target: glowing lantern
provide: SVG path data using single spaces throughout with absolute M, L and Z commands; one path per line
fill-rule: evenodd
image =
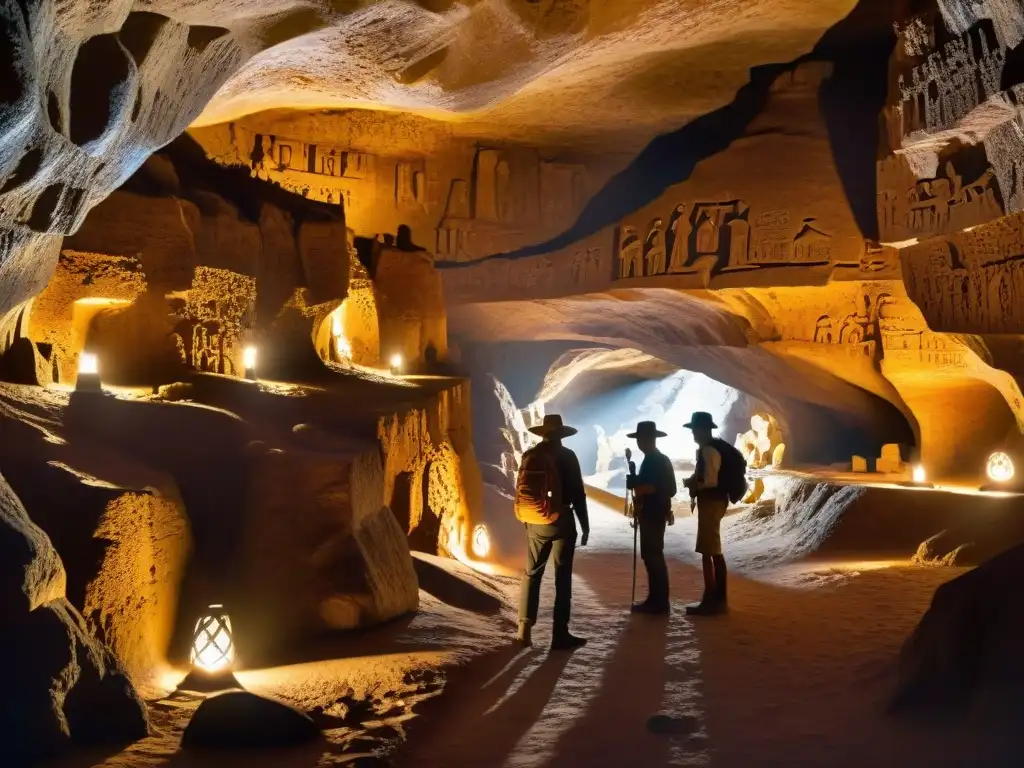
M 78 365 L 78 374 L 98 374 L 98 359 L 95 353 L 82 352 L 79 356 Z
M 913 482 L 922 484 L 926 482 L 926 472 L 923 465 L 918 464 L 913 467 L 912 476 Z
M 194 631 L 190 660 L 193 667 L 209 674 L 215 674 L 228 671 L 234 661 L 234 649 L 230 619 L 224 611 L 222 605 L 210 605 L 208 613 L 198 620 Z
M 993 452 L 988 459 L 986 469 L 988 477 L 994 482 L 1001 483 L 1007 482 L 1013 478 L 1015 473 L 1013 462 L 1009 455 L 1003 452 Z
M 471 546 L 473 554 L 478 557 L 483 558 L 487 557 L 491 549 L 491 542 L 490 535 L 485 525 L 480 524 L 474 528 L 471 539 Z
M 98 393 L 103 391 L 98 369 L 98 358 L 96 354 L 82 351 L 79 355 L 78 360 L 78 373 L 75 387 L 76 391 Z
M 344 360 L 352 358 L 352 349 L 350 344 L 345 335 L 344 328 L 343 306 L 336 309 L 332 314 L 332 335 L 334 339 L 335 351 L 338 358 Z
M 252 379 L 256 379 L 255 371 L 257 356 L 257 348 L 254 346 L 246 346 L 243 351 L 243 365 L 246 377 Z
M 391 373 L 397 375 L 401 373 L 403 363 L 403 359 L 401 355 L 396 353 L 391 356 L 390 363 L 390 367 Z

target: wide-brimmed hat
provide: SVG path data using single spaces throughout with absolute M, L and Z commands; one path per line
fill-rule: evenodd
M 567 437 L 577 434 L 578 430 L 572 427 L 564 425 L 561 416 L 556 414 L 553 414 L 545 416 L 541 425 L 528 428 L 529 432 L 542 437 Z
M 689 422 L 683 425 L 686 429 L 693 429 L 703 427 L 710 429 L 718 429 L 710 413 L 704 412 L 694 412 Z
M 627 435 L 628 438 L 634 439 L 640 437 L 664 437 L 668 434 L 658 430 L 654 421 L 642 421 L 637 424 L 636 431 Z

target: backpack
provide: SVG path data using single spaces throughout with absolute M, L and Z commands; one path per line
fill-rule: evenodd
M 541 444 L 524 452 L 517 477 L 514 507 L 516 518 L 523 523 L 542 525 L 554 523 L 559 518 L 562 506 L 561 478 L 555 454 L 549 447 Z
M 746 476 L 747 468 L 746 460 L 736 447 L 719 438 L 714 438 L 711 444 L 720 454 L 722 463 L 719 475 L 718 485 L 726 494 L 731 503 L 738 503 L 747 495 L 748 487 Z

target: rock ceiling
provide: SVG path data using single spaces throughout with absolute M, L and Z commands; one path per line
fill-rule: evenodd
M 540 144 L 563 143 L 633 149 L 658 134 L 729 102 L 754 65 L 791 60 L 809 52 L 826 30 L 853 10 L 854 0 L 442 0 L 360 2 L 353 0 L 151 0 L 136 4 L 187 23 L 228 27 L 253 55 L 222 87 L 196 123 L 211 124 L 274 108 L 360 108 L 407 111 L 458 123 L 469 134 L 517 139 Z

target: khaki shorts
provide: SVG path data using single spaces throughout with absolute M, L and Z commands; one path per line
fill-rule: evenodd
M 728 500 L 717 498 L 699 498 L 697 507 L 698 523 L 695 551 L 705 555 L 722 555 L 722 548 L 720 530 L 721 522 L 726 513 L 728 506 Z

